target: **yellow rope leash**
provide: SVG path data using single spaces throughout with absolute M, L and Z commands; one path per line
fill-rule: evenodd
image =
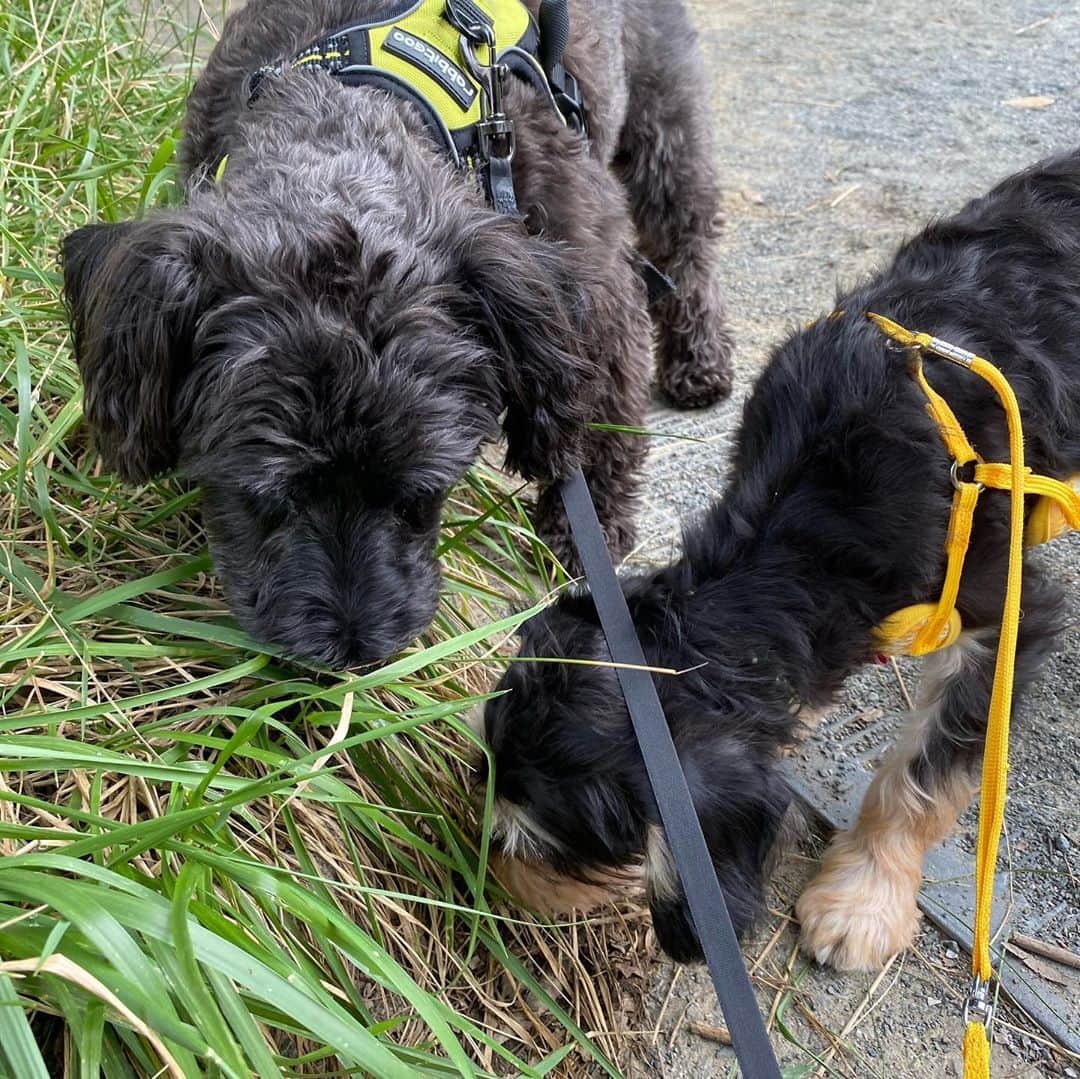
M 988 720 L 983 765 L 976 864 L 976 905 L 974 933 L 972 997 L 981 1004 L 982 992 L 993 972 L 990 951 L 990 922 L 996 864 L 1007 791 L 1008 747 L 1016 647 L 1021 610 L 1025 475 L 1022 424 L 1018 404 L 1008 381 L 992 364 L 975 356 L 970 368 L 991 384 L 1005 408 L 1009 432 L 1010 454 L 1010 530 L 1007 584 Z M 990 1079 L 988 1027 L 992 1014 L 988 1001 L 981 1017 L 969 1017 L 964 1042 L 966 1079 Z
M 1038 522 L 1027 538 L 1045 537 L 1056 523 L 1080 526 L 1080 498 L 1070 485 L 1048 477 L 1035 476 L 1025 467 L 1021 413 L 1012 388 L 999 370 L 983 358 L 925 333 L 913 333 L 886 318 L 869 312 L 868 316 L 891 338 L 919 352 L 914 374 L 928 398 L 928 407 L 953 458 L 954 500 L 947 542 L 947 572 L 939 603 L 912 606 L 891 616 L 877 629 L 879 643 L 919 655 L 953 642 L 961 631 L 955 601 L 971 532 L 971 521 L 978 495 L 985 485 L 1010 492 L 1010 529 L 1008 575 L 985 743 L 976 863 L 976 902 L 973 957 L 973 981 L 964 1011 L 966 1024 L 964 1039 L 965 1079 L 989 1079 L 989 1028 L 993 1012 L 988 985 L 993 972 L 990 951 L 990 925 L 995 871 L 1006 798 L 1009 730 L 1017 639 L 1021 613 L 1022 551 L 1025 539 L 1024 493 L 1039 494 L 1045 504 L 1055 503 L 1060 512 L 1060 522 Z M 974 372 L 993 387 L 1007 415 L 1010 459 L 1007 464 L 981 462 L 945 400 L 927 383 L 920 356 L 931 352 Z M 975 461 L 973 481 L 960 481 L 959 469 Z

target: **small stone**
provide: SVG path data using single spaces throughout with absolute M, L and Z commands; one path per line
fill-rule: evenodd
M 927 1007 L 936 1007 L 942 1004 L 942 998 L 932 997 L 927 997 Z
M 1070 1066 L 1066 1066 L 1064 1069 L 1064 1075 L 1069 1079 L 1080 1079 L 1080 1073 L 1078 1073 L 1076 1069 Z
M 956 961 L 959 957 L 959 951 L 954 943 L 950 942 L 946 946 L 944 950 L 944 959 L 951 961 Z
M 1053 840 L 1054 849 L 1058 852 L 1063 854 L 1068 853 L 1071 848 L 1070 840 L 1063 834 L 1058 834 Z
M 1055 99 L 1046 95 L 1031 95 L 1002 100 L 1001 104 L 1011 108 L 1026 109 L 1041 109 L 1049 107 L 1053 104 Z

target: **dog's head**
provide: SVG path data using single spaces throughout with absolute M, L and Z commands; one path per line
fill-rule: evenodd
M 129 223 L 83 227 L 64 241 L 64 275 L 89 423 L 105 462 L 127 481 L 140 482 L 174 466 L 202 485 L 211 548 L 235 613 L 248 630 L 296 655 L 336 667 L 384 659 L 425 629 L 434 614 L 439 589 L 436 544 L 443 502 L 504 416 L 510 465 L 528 476 L 558 476 L 574 462 L 583 423 L 583 384 L 589 374 L 576 342 L 584 308 L 569 252 L 527 236 L 519 225 L 472 206 L 436 223 L 391 222 L 364 230 L 338 212 L 302 217 L 283 208 L 208 193 L 183 210 Z
M 645 768 L 615 674 L 608 651 L 589 596 L 568 596 L 524 626 L 522 647 L 486 708 L 484 729 L 494 760 L 495 810 L 493 836 L 500 851 L 514 864 L 506 882 L 526 900 L 555 909 L 577 903 L 578 885 L 618 882 L 637 873 L 643 880 L 658 941 L 671 956 L 683 961 L 701 958 L 700 946 L 663 832 Z M 736 930 L 745 930 L 759 910 L 770 851 L 789 799 L 776 759 L 794 727 L 789 699 L 752 654 L 726 651 L 720 643 L 707 659 L 687 641 L 678 617 L 629 585 L 632 612 L 650 664 L 683 670 L 707 663 L 682 675 L 656 675 L 664 709 Z M 529 884 L 530 870 L 540 883 Z

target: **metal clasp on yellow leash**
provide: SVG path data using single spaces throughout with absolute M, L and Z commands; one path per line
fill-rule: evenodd
M 991 992 L 990 920 L 995 872 L 1006 797 L 1008 737 L 1021 600 L 1025 493 L 1038 494 L 1044 503 L 1056 505 L 1059 523 L 1080 527 L 1080 498 L 1070 485 L 1050 477 L 1032 475 L 1025 466 L 1021 412 L 1005 375 L 982 357 L 925 333 L 915 333 L 882 316 L 870 312 L 867 316 L 894 340 L 918 353 L 913 372 L 928 399 L 928 408 L 953 459 L 952 476 L 955 492 L 948 533 L 946 578 L 938 604 L 920 604 L 895 613 L 877 628 L 878 642 L 885 648 L 919 655 L 953 643 L 961 628 L 955 602 L 970 537 L 972 515 L 977 500 L 984 487 L 1010 491 L 1010 518 L 1008 576 L 985 742 L 976 862 L 976 902 L 973 955 L 973 979 L 964 1008 L 964 1043 L 965 1079 L 989 1079 L 989 1030 L 994 1016 Z M 982 462 L 947 403 L 929 384 L 922 369 L 922 357 L 929 352 L 971 370 L 990 384 L 1004 407 L 1008 426 L 1010 455 L 1008 464 Z M 1036 537 L 1049 539 L 1050 519 L 1036 523 Z M 974 462 L 971 481 L 963 479 L 962 470 Z
M 990 1031 L 994 1014 L 994 1007 L 989 981 L 975 974 L 963 1010 L 963 1021 L 964 1025 L 963 1046 L 964 1071 L 965 1079 L 990 1079 Z
M 980 1023 L 988 1032 L 993 1021 L 994 1011 L 994 1003 L 990 991 L 991 987 L 989 982 L 976 975 L 974 975 L 963 1009 L 963 1020 L 966 1027 L 970 1023 Z

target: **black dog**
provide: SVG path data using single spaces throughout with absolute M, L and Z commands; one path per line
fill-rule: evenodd
M 506 85 L 506 110 L 516 126 L 515 180 L 521 218 L 500 216 L 486 204 L 473 177 L 451 165 L 410 102 L 369 86 L 348 87 L 324 72 L 290 70 L 265 80 L 249 102 L 250 74 L 333 30 L 404 8 L 387 0 L 253 0 L 231 18 L 190 98 L 181 158 L 190 193 L 185 207 L 137 222 L 81 228 L 64 243 L 65 280 L 90 423 L 107 464 L 135 483 L 175 466 L 203 486 L 206 529 L 234 611 L 249 630 L 304 657 L 342 666 L 384 658 L 426 628 L 435 610 L 440 577 L 434 554 L 443 499 L 502 421 L 509 467 L 541 483 L 536 524 L 560 555 L 571 558 L 567 527 L 550 482 L 583 461 L 614 555 L 630 548 L 644 441 L 629 434 L 588 432 L 585 421 L 640 426 L 648 394 L 651 337 L 644 284 L 627 254 L 634 239 L 679 288 L 656 308 L 660 386 L 677 404 L 702 406 L 729 392 L 729 343 L 710 250 L 719 208 L 694 37 L 678 0 L 592 0 L 573 11 L 573 33 L 564 63 L 583 84 L 589 138 L 566 127 L 542 93 L 515 77 Z M 228 154 L 221 183 L 213 175 Z
M 838 313 L 792 335 L 776 352 L 745 407 L 729 490 L 686 535 L 683 557 L 655 574 L 625 580 L 625 591 L 650 664 L 689 673 L 657 677 L 658 688 L 735 923 L 745 928 L 760 903 L 766 858 L 787 798 L 777 763 L 813 710 L 827 705 L 846 675 L 875 656 L 874 628 L 893 611 L 940 595 L 953 490 L 949 456 L 903 353 L 864 314 L 873 311 L 987 357 L 1010 378 L 1023 412 L 1029 466 L 1061 479 L 1080 471 L 1080 153 L 1023 172 L 903 246 L 888 269 L 838 301 Z M 658 939 L 678 959 L 700 957 L 699 945 L 659 830 L 657 812 L 614 673 L 605 667 L 526 662 L 531 657 L 609 660 L 591 599 L 573 594 L 527 624 L 520 662 L 511 665 L 486 713 L 486 731 L 495 756 L 496 834 L 521 879 L 530 867 L 586 882 L 642 866 Z M 875 967 L 912 940 L 923 853 L 946 832 L 969 801 L 978 778 L 1006 573 L 1009 495 L 987 490 L 979 502 L 957 606 L 965 629 L 924 680 L 922 708 L 884 760 L 867 794 L 856 827 L 835 837 L 819 875 L 798 902 L 804 948 L 819 960 L 846 969 Z M 1009 459 L 1005 416 L 985 382 L 942 360 L 927 360 L 927 372 L 986 461 Z M 1026 562 L 1016 676 L 1018 691 L 1031 681 L 1058 638 L 1063 618 L 1058 586 Z

